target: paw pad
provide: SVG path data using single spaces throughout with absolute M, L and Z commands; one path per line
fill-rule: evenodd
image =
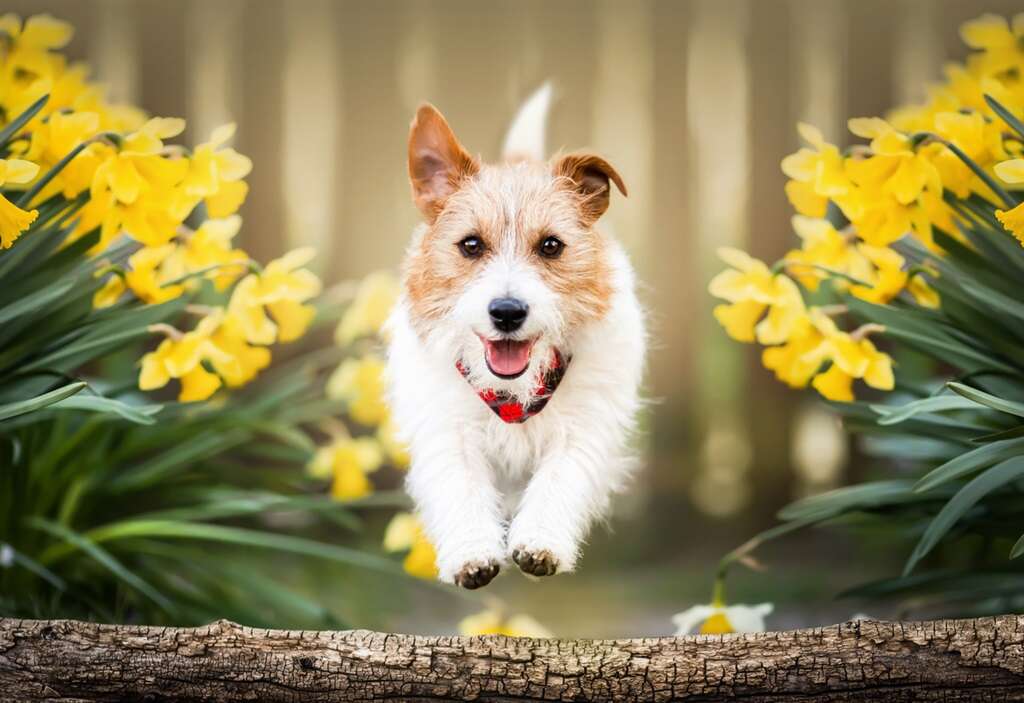
M 454 581 L 459 586 L 471 590 L 488 585 L 498 573 L 500 571 L 500 567 L 498 563 L 492 560 L 485 563 L 473 562 L 465 564 L 462 568 L 455 576 Z
M 512 554 L 513 559 L 523 572 L 529 574 L 536 576 L 547 576 L 554 575 L 558 568 L 558 561 L 549 551 L 545 550 L 531 551 L 523 549 L 515 549 Z

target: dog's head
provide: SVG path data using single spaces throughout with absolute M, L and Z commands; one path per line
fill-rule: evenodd
M 429 104 L 418 108 L 409 136 L 408 163 L 414 201 L 425 219 L 406 259 L 405 290 L 412 322 L 425 343 L 468 365 L 475 382 L 525 397 L 557 349 L 570 353 L 575 331 L 606 314 L 613 289 L 608 240 L 592 227 L 609 205 L 611 182 L 625 195 L 626 189 L 618 173 L 602 158 L 585 152 L 560 155 L 547 162 L 520 160 L 494 165 L 483 164 L 461 146 L 443 116 Z

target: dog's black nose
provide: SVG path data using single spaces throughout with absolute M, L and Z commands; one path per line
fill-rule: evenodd
M 488 311 L 491 319 L 495 327 L 501 332 L 512 332 L 520 328 L 528 313 L 528 306 L 525 302 L 515 298 L 506 297 L 493 299 L 489 304 Z

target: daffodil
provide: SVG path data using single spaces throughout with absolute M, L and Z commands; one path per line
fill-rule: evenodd
M 437 578 L 436 553 L 434 547 L 424 535 L 419 519 L 411 513 L 399 512 L 392 519 L 386 529 L 383 542 L 384 550 L 391 552 L 408 552 L 403 562 L 403 569 L 411 575 L 421 579 L 430 580 Z
M 499 607 L 493 607 L 463 618 L 458 625 L 459 634 L 465 636 L 500 635 L 513 637 L 552 638 L 553 634 L 532 617 L 524 614 L 508 616 Z
M 327 393 L 330 398 L 346 401 L 350 416 L 357 422 L 366 426 L 375 426 L 387 419 L 388 411 L 384 398 L 384 361 L 373 355 L 367 355 L 360 358 L 351 358 L 344 360 L 328 380 Z
M 228 307 L 228 314 L 235 318 L 250 343 L 267 345 L 275 341 L 286 342 L 296 339 L 303 334 L 315 315 L 315 308 L 304 303 L 318 294 L 321 289 L 321 283 L 315 275 L 303 267 L 316 255 L 312 248 L 301 248 L 293 251 L 269 263 L 262 272 L 249 274 L 238 283 L 233 292 Z
M 239 216 L 233 215 L 223 219 L 207 219 L 196 230 L 185 237 L 184 244 L 177 249 L 176 254 L 181 258 L 177 265 L 181 274 L 203 272 L 203 276 L 213 282 L 217 290 L 223 291 L 246 272 L 246 265 L 249 259 L 247 254 L 243 250 L 232 247 L 232 240 L 241 228 L 242 221 Z
M 354 299 L 345 312 L 335 332 L 335 340 L 337 344 L 345 346 L 362 337 L 379 333 L 394 305 L 398 296 L 399 286 L 395 276 L 388 272 L 375 272 L 365 277 L 360 283 Z
M 38 214 L 36 210 L 26 211 L 13 204 L 4 196 L 0 194 L 0 248 L 5 249 L 11 247 L 14 242 L 35 220 Z M 9 183 L 21 184 L 27 183 L 35 178 L 39 170 L 39 166 L 29 161 L 18 159 L 0 159 L 0 186 Z
M 181 285 L 169 284 L 172 278 L 162 271 L 161 266 L 176 250 L 176 244 L 166 244 L 161 246 L 145 247 L 136 252 L 128 259 L 129 269 L 125 276 L 125 284 L 140 299 L 147 303 L 154 304 L 177 298 L 184 290 Z
M 765 603 L 754 605 L 738 605 L 727 606 L 720 601 L 716 600 L 710 604 L 694 606 L 673 616 L 672 621 L 676 628 L 676 637 L 691 634 L 722 634 L 760 632 L 765 630 L 765 618 L 775 610 L 773 604 Z
M 242 179 L 248 175 L 252 168 L 251 160 L 233 149 L 222 146 L 234 136 L 236 125 L 231 123 L 219 127 L 214 130 L 209 141 L 197 146 L 189 159 L 187 172 L 182 183 L 182 189 L 188 198 L 186 207 L 189 211 L 201 200 L 205 200 L 210 216 L 214 218 L 223 218 L 235 213 L 244 199 L 247 189 Z
M 868 386 L 881 390 L 893 390 L 894 384 L 893 363 L 891 357 L 877 349 L 863 333 L 847 333 L 838 329 L 834 321 L 826 314 L 817 309 L 811 311 L 811 320 L 823 339 L 811 356 L 832 360 L 832 364 L 826 371 L 815 376 L 812 382 L 813 387 L 827 399 L 839 402 L 852 402 L 854 398 L 852 387 L 854 379 L 862 379 Z
M 1003 225 L 1006 230 L 1010 232 L 1024 245 L 1024 203 L 1008 210 L 996 210 L 996 216 Z M 997 176 L 1007 183 L 1015 185 L 1024 183 L 1024 158 L 1018 158 L 996 164 L 994 170 Z
M 904 269 L 905 260 L 899 253 L 890 248 L 872 246 L 860 243 L 856 248 L 860 255 L 874 267 L 863 274 L 866 285 L 855 285 L 850 288 L 850 293 L 866 301 L 880 304 L 887 303 L 902 292 L 908 284 L 909 275 Z
M 763 263 L 736 249 L 722 247 L 717 254 L 732 267 L 714 277 L 709 285 L 709 292 L 714 296 L 728 301 L 731 305 L 718 305 L 714 311 L 715 316 L 734 340 L 750 342 L 756 339 L 764 344 L 776 344 L 784 342 L 800 324 L 805 315 L 802 297 L 795 283 L 783 274 L 774 273 Z M 767 310 L 768 314 L 762 320 L 762 314 Z
M 383 453 L 377 441 L 371 437 L 340 437 L 316 452 L 307 469 L 311 476 L 318 478 L 332 478 L 331 495 L 338 500 L 351 500 L 369 495 L 372 491 L 372 485 L 366 475 L 379 469 L 383 461 Z
M 181 381 L 180 402 L 193 402 L 207 399 L 222 386 L 220 376 L 205 369 L 203 362 L 225 366 L 233 363 L 232 357 L 214 343 L 211 337 L 221 323 L 221 313 L 217 312 L 202 319 L 193 331 L 183 334 L 172 335 L 163 340 L 156 350 L 145 355 L 142 360 L 139 381 L 139 390 L 153 390 L 164 387 L 172 378 Z
M 807 184 L 819 198 L 832 198 L 843 195 L 849 191 L 850 183 L 844 171 L 842 156 L 835 145 L 826 142 L 820 130 L 806 123 L 800 123 L 797 128 L 800 135 L 812 148 L 803 147 L 795 153 L 784 158 L 781 165 L 783 172 L 794 181 Z M 820 207 L 814 207 L 814 212 L 800 212 L 813 216 L 823 216 Z
M 93 301 L 93 307 L 98 308 L 109 307 L 118 301 L 127 288 L 123 276 L 113 274 L 108 276 L 102 287 L 94 294 Z
M 817 291 L 820 282 L 838 273 L 854 279 L 865 280 L 870 276 L 872 268 L 870 263 L 855 245 L 856 236 L 838 232 L 830 222 L 824 219 L 795 215 L 791 221 L 794 230 L 801 239 L 801 248 L 788 252 L 785 258 L 787 272 L 791 274 L 808 290 Z M 841 291 L 848 284 L 844 278 L 833 279 Z

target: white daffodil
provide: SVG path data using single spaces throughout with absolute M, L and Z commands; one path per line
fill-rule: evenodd
M 718 602 L 706 605 L 696 605 L 671 617 L 673 623 L 677 628 L 676 637 L 694 633 L 703 634 L 718 634 L 756 632 L 765 631 L 765 617 L 772 613 L 774 607 L 772 603 L 764 603 L 756 605 L 740 605 L 726 606 Z

